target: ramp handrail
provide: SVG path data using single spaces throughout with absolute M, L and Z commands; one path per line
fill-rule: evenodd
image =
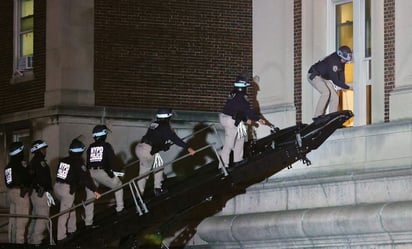
M 190 156 L 190 154 L 186 154 L 164 164 L 160 167 L 154 168 L 147 172 L 131 179 L 127 182 L 118 187 L 109 190 L 101 194 L 101 198 L 102 197 L 117 191 L 128 186 L 130 188 L 131 192 L 137 212 L 141 215 L 149 211 L 146 206 L 143 200 L 141 193 L 142 192 L 138 187 L 137 182 L 142 179 L 150 175 L 165 169 L 165 167 Z M 75 205 L 56 214 L 49 216 L 28 215 L 22 214 L 0 214 L 0 217 L 14 217 L 27 218 L 44 219 L 48 220 L 49 231 L 49 241 L 50 245 L 55 245 L 53 238 L 53 226 L 52 221 L 62 215 L 73 211 L 80 207 L 84 207 L 89 204 L 98 200 L 92 198 L 81 202 Z M 210 128 L 212 128 L 214 132 L 217 136 L 222 144 L 223 144 L 222 140 L 217 131 L 215 124 L 211 124 L 200 129 L 193 133 L 182 138 L 184 140 L 194 136 L 199 133 Z M 217 143 L 211 143 L 194 151 L 197 152 L 212 148 L 215 153 L 218 160 L 221 161 L 221 159 L 214 145 Z M 123 169 L 125 169 L 133 165 L 137 164 L 140 160 L 136 160 L 124 166 Z M 224 171 L 224 175 L 226 176 L 228 172 Z
M 182 138 L 182 140 L 185 140 L 191 137 L 194 137 L 196 134 L 201 133 L 201 132 L 210 128 L 213 128 L 214 132 L 219 139 L 220 143 L 223 144 L 223 142 L 217 131 L 216 126 L 216 124 L 211 124 L 209 125 L 204 127 Z M 138 163 L 139 161 L 138 159 L 127 164 L 122 168 L 125 169 L 133 165 Z
M 49 241 L 50 245 L 54 245 L 54 242 L 52 234 L 53 229 L 52 228 L 52 217 L 46 216 L 33 215 L 19 214 L 13 214 L 7 213 L 9 214 L 0 214 L 0 217 L 9 217 L 28 218 L 44 219 L 48 220 L 49 230 Z
M 101 194 L 101 198 L 102 197 L 117 191 L 128 186 L 130 188 L 134 203 L 136 207 L 136 211 L 141 215 L 149 211 L 146 206 L 141 195 L 141 190 L 138 188 L 137 183 L 139 180 L 162 170 L 167 166 L 190 156 L 190 154 L 186 154 L 184 155 L 164 164 L 163 166 L 155 168 L 147 172 L 129 180 L 128 182 L 124 183 L 120 186 L 109 190 Z M 72 211 L 78 208 L 83 207 L 93 202 L 98 201 L 94 198 L 91 198 L 73 206 L 49 217 L 44 217 L 49 219 L 50 227 L 49 233 L 52 234 L 52 220 L 64 214 Z M 212 143 L 195 150 L 196 153 L 212 147 L 219 161 L 220 158 L 214 145 L 216 143 Z M 50 242 L 52 246 L 53 244 L 52 238 Z M 139 206 L 142 205 L 142 207 Z
M 155 173 L 159 171 L 164 169 L 167 166 L 174 163 L 175 162 L 183 159 L 189 156 L 190 156 L 190 154 L 186 154 L 176 159 L 164 164 L 163 166 L 156 168 L 153 169 L 147 172 L 129 180 L 128 182 L 124 183 L 120 186 L 109 190 L 101 194 L 101 198 L 102 197 L 117 191 L 127 186 L 128 186 L 134 182 L 146 177 L 153 173 Z M 62 211 L 54 215 L 50 216 L 51 220 L 65 213 L 70 212 L 73 210 L 83 206 L 84 207 L 88 204 L 92 202 L 97 201 L 95 198 L 93 198 L 83 201 L 76 205 L 68 209 Z M 195 152 L 198 152 L 204 150 L 208 148 L 213 147 L 213 144 L 210 144 L 196 150 Z

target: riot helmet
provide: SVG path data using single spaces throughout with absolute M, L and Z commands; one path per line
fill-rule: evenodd
M 24 146 L 22 142 L 14 142 L 10 144 L 9 149 L 9 155 L 11 156 L 15 156 L 21 153 L 22 151 L 23 153 Z
M 48 144 L 42 140 L 37 140 L 33 142 L 32 145 L 31 149 L 31 153 L 34 153 L 39 150 L 43 148 L 47 148 L 48 146 Z
M 159 119 L 167 119 L 173 116 L 172 110 L 169 108 L 161 108 L 157 111 L 156 116 L 156 118 Z
M 345 46 L 342 46 L 338 49 L 337 54 L 340 58 L 348 62 L 352 60 L 352 53 L 351 49 L 347 46 L 343 45 Z
M 71 143 L 69 148 L 69 152 L 76 153 L 81 153 L 85 150 L 85 146 L 81 141 L 76 138 L 74 139 L 73 139 Z
M 247 78 L 243 75 L 239 75 L 238 77 L 237 75 L 234 85 L 234 89 L 239 92 L 246 92 L 246 88 L 250 86 L 251 85 L 248 81 L 247 83 Z
M 92 134 L 94 139 L 106 138 L 105 137 L 107 136 L 108 132 L 108 127 L 107 129 L 106 125 L 96 125 L 93 129 Z

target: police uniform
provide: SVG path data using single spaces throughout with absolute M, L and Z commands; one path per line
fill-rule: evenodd
M 96 141 L 89 146 L 87 150 L 87 167 L 90 171 L 91 176 L 93 179 L 96 186 L 103 185 L 111 189 L 119 187 L 123 184 L 122 183 L 118 176 L 114 176 L 113 172 L 120 172 L 120 170 L 117 166 L 117 162 L 115 154 L 111 144 L 105 142 L 105 140 L 95 136 Z M 94 208 L 94 204 L 93 202 L 85 206 L 85 225 L 89 226 L 93 224 Z M 116 211 L 119 212 L 123 211 L 124 207 L 123 194 L 123 189 L 120 189 L 114 193 L 116 202 Z M 91 198 L 94 196 L 93 192 L 86 188 L 87 199 Z
M 251 110 L 250 104 L 247 99 L 245 93 L 245 88 L 243 91 L 239 89 L 240 90 L 234 90 L 229 96 L 223 109 L 222 113 L 219 114 L 219 120 L 225 131 L 225 140 L 224 145 L 220 153 L 221 158 L 224 165 L 223 166 L 228 167 L 229 163 L 230 152 L 233 150 L 233 162 L 235 163 L 243 160 L 243 150 L 245 139 L 245 137 L 238 134 L 238 125 L 242 122 L 246 121 L 249 119 L 255 121 L 259 121 L 260 117 Z M 222 167 L 222 165 L 218 166 Z
M 345 79 L 344 70 L 346 62 L 342 62 L 342 57 L 338 55 L 339 51 L 331 54 L 322 60 L 312 65 L 308 72 L 307 78 L 311 85 L 320 93 L 320 97 L 317 104 L 314 115 L 315 118 L 319 116 L 324 115 L 327 107 L 329 104 L 329 112 L 332 113 L 337 111 L 339 103 L 339 97 L 334 86 L 335 85 L 343 89 L 350 89 L 349 85 L 345 84 Z
M 90 191 L 95 192 L 97 189 L 86 167 L 83 159 L 80 153 L 70 153 L 70 155 L 60 161 L 57 169 L 56 180 L 54 187 L 55 196 L 60 200 L 60 212 L 70 208 L 73 206 L 76 191 L 80 190 L 82 187 L 86 186 Z M 74 210 L 58 217 L 57 239 L 58 241 L 66 238 L 68 234 L 74 233 L 77 229 L 76 224 L 76 211 Z
M 23 145 L 20 143 L 17 149 L 11 150 L 9 154 L 10 156 L 10 161 L 4 170 L 5 182 L 6 185 L 10 208 L 10 214 L 29 215 L 30 204 L 31 180 L 30 170 L 27 164 L 23 159 Z M 27 218 L 9 217 L 9 232 L 8 237 L 10 243 L 14 243 L 21 244 L 25 243 L 25 237 L 26 229 L 29 219 Z M 12 145 L 18 143 L 13 143 Z
M 180 138 L 177 135 L 172 129 L 169 122 L 169 116 L 165 119 L 159 119 L 151 123 L 146 133 L 143 137 L 140 143 L 136 146 L 135 151 L 136 154 L 139 159 L 140 175 L 144 174 L 151 170 L 155 159 L 155 154 L 162 150 L 167 151 L 172 143 L 167 142 L 170 140 L 175 144 L 185 149 L 189 148 L 187 144 Z M 160 194 L 163 190 L 162 191 L 163 174 L 163 170 L 157 171 L 154 176 L 154 187 L 156 195 Z M 143 194 L 146 182 L 149 177 L 145 177 L 138 182 L 139 188 Z
M 31 200 L 33 207 L 32 211 L 32 215 L 39 216 L 49 216 L 50 207 L 47 203 L 47 199 L 46 192 L 51 193 L 52 191 L 51 177 L 50 172 L 50 168 L 45 159 L 45 155 L 39 150 L 34 151 L 34 156 L 31 161 L 30 164 L 33 171 L 33 192 L 31 196 Z M 47 227 L 48 221 L 47 219 L 32 219 L 33 232 L 29 238 L 29 242 L 33 244 L 40 244 L 44 238 L 44 233 Z

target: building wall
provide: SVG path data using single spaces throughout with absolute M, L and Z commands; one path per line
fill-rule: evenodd
M 35 67 L 32 74 L 27 72 L 20 75 L 14 71 L 13 61 L 14 47 L 13 43 L 14 27 L 13 22 L 14 18 L 13 13 L 13 1 L 1 1 L 0 6 L 2 13 L 0 20 L 3 25 L 0 29 L 2 34 L 0 38 L 0 44 L 2 44 L 2 48 L 0 52 L 0 113 L 4 114 L 34 109 L 43 107 L 44 100 L 45 80 L 45 35 L 46 23 L 45 19 L 46 9 L 46 2 L 41 0 L 35 0 L 34 29 L 36 34 L 34 38 L 34 50 L 36 51 L 33 58 Z M 28 80 L 21 83 L 14 83 L 20 80 Z M 31 74 L 28 78 L 26 74 Z
M 251 187 L 244 195 L 240 195 L 227 202 L 224 208 L 218 215 L 204 219 L 197 229 L 198 234 L 187 248 L 196 248 L 206 244 L 211 248 L 354 248 L 375 248 L 379 249 L 394 248 L 410 248 L 412 244 L 409 222 L 411 218 L 411 157 L 410 72 L 406 68 L 410 67 L 410 45 L 410 23 L 404 20 L 411 2 L 389 0 L 372 2 L 372 28 L 373 52 L 372 75 L 372 114 L 374 124 L 337 130 L 319 149 L 307 154 L 312 163 L 311 167 L 296 162 L 291 170 L 286 169 L 264 181 Z M 302 1 L 302 49 L 302 82 L 306 82 L 305 76 L 306 70 L 313 60 L 327 54 L 328 41 L 324 31 L 328 29 L 328 5 L 332 2 L 323 0 Z M 304 121 L 310 117 L 317 98 L 309 84 L 302 83 L 302 112 Z
M 175 109 L 205 111 L 219 111 L 223 104 L 237 74 L 245 70 L 251 78 L 252 52 L 252 24 L 251 0 L 183 1 L 115 1 L 109 2 L 95 1 L 95 77 L 96 105 L 101 106 L 140 108 L 157 108 L 161 106 L 169 106 Z
M 143 135 L 157 108 L 166 105 L 177 111 L 172 123 L 179 136 L 187 136 L 201 123 L 218 124 L 217 116 L 236 75 L 243 70 L 248 71 L 255 81 L 250 93 L 251 100 L 266 118 L 280 128 L 292 125 L 297 121 L 310 122 L 318 96 L 306 80 L 307 69 L 312 63 L 328 53 L 328 41 L 324 33 L 328 26 L 328 0 L 297 1 L 272 0 L 170 1 L 111 1 L 73 0 L 47 1 L 36 0 L 34 79 L 17 84 L 9 84 L 12 77 L 12 1 L 1 1 L 0 5 L 3 36 L 0 41 L 5 46 L 0 52 L 0 112 L 1 164 L 7 163 L 6 145 L 10 142 L 10 135 L 15 129 L 30 128 L 33 139 L 44 138 L 49 144 L 48 159 L 54 173 L 58 159 L 66 155 L 70 141 L 78 135 L 88 145 L 91 141 L 91 129 L 98 123 L 105 123 L 112 131 L 108 138 L 123 166 L 132 165 L 131 170 L 136 171 L 134 147 Z M 314 165 L 309 168 L 297 163 L 292 170 L 285 171 L 249 189 L 247 193 L 231 200 L 219 215 L 205 220 L 198 228 L 198 233 L 188 245 L 199 248 L 207 244 L 215 248 L 305 248 L 325 245 L 330 248 L 366 248 L 370 245 L 377 248 L 401 248 L 399 241 L 411 245 L 410 227 L 402 221 L 409 221 L 411 165 L 410 99 L 409 22 L 403 22 L 410 8 L 410 0 L 373 0 L 373 44 L 376 49 L 373 65 L 373 125 L 350 128 L 338 131 L 319 149 L 308 155 Z M 174 146 L 164 160 L 173 160 L 182 151 Z M 268 127 L 257 129 L 258 137 L 268 134 Z M 207 142 L 222 145 L 217 137 L 208 137 Z M 173 168 L 167 167 L 167 174 L 176 174 Z M 380 244 L 374 242 L 381 235 Z

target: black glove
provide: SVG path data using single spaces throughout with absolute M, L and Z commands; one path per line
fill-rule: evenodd
M 105 168 L 105 171 L 110 178 L 113 178 L 114 176 L 114 175 L 112 171 L 113 170 L 106 170 Z
M 172 144 L 173 143 L 165 143 L 161 148 L 161 150 L 165 151 L 169 150 Z
M 241 121 L 247 121 L 247 118 L 243 112 L 238 112 L 233 118 L 235 121 L 235 126 L 237 127 Z

